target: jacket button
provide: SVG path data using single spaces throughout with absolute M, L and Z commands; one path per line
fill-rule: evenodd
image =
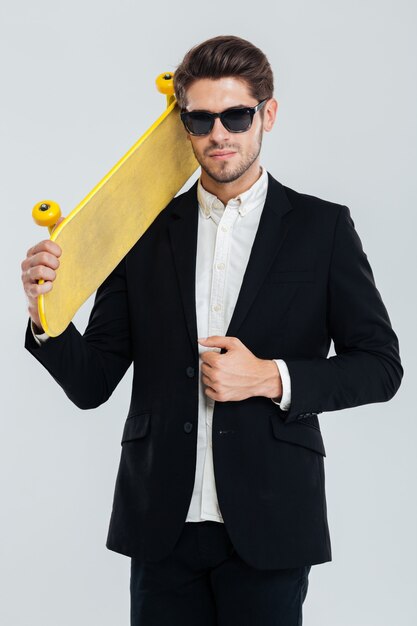
M 193 378 L 195 375 L 195 371 L 194 367 L 190 366 L 186 368 L 186 374 L 189 378 Z
M 193 424 L 190 422 L 185 422 L 184 425 L 184 430 L 186 433 L 190 433 L 191 432 L 193 428 Z

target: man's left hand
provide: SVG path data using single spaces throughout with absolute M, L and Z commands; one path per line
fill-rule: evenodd
M 255 396 L 263 396 L 280 400 L 282 393 L 281 379 L 277 365 L 274 361 L 257 358 L 237 337 L 212 336 L 204 339 L 199 338 L 198 343 L 204 347 L 226 349 L 227 353 L 221 354 L 217 351 L 207 350 L 201 354 L 202 363 L 201 367 L 202 381 L 205 386 L 205 392 L 207 396 L 216 401 L 236 401 Z

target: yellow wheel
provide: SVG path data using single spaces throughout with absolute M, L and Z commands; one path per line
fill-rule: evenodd
M 47 227 L 51 233 L 52 228 L 57 222 L 61 215 L 61 209 L 57 203 L 49 200 L 45 200 L 36 204 L 33 208 L 32 212 L 32 216 L 34 220 L 38 225 Z
M 174 95 L 174 91 L 173 78 L 174 74 L 171 72 L 166 72 L 159 75 L 156 79 L 156 85 L 159 92 L 165 95 L 170 96 Z
M 156 79 L 156 85 L 159 92 L 166 95 L 167 103 L 168 108 L 175 99 L 173 79 L 174 74 L 171 72 L 166 72 L 159 75 Z

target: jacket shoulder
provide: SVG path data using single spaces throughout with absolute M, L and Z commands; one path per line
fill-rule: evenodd
M 150 228 L 156 229 L 167 224 L 177 215 L 181 215 L 187 212 L 193 208 L 197 202 L 197 181 L 186 191 L 174 197 L 158 215 L 155 219 Z
M 344 205 L 340 203 L 321 198 L 314 195 L 301 192 L 294 189 L 284 184 L 277 180 L 268 172 L 269 182 L 269 190 L 275 195 L 280 192 L 284 193 L 292 208 L 301 209 L 311 211 L 318 211 L 337 214 Z
M 312 211 L 327 215 L 337 216 L 341 210 L 348 208 L 343 204 L 298 191 L 283 185 L 284 190 L 287 196 L 289 201 L 294 208 L 296 208 L 308 211 Z

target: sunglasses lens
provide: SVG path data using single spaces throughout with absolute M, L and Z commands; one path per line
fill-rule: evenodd
M 254 108 L 238 108 L 227 110 L 220 114 L 213 114 L 202 111 L 182 112 L 181 117 L 188 132 L 194 135 L 204 135 L 208 134 L 212 131 L 214 124 L 215 117 L 220 117 L 223 124 L 228 131 L 237 133 L 247 131 L 251 126 L 254 113 Z
M 242 132 L 246 131 L 250 128 L 252 120 L 252 116 L 250 110 L 246 109 L 232 109 L 227 111 L 222 114 L 222 120 L 225 126 L 229 131 L 234 132 Z
M 208 134 L 211 130 L 213 125 L 213 120 L 211 116 L 203 112 L 192 112 L 186 113 L 183 117 L 183 119 L 187 129 L 191 134 L 200 135 Z

